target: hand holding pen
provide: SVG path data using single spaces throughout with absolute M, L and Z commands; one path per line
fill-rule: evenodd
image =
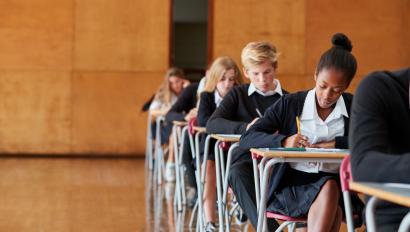
M 298 116 L 296 118 L 297 134 L 295 134 L 286 138 L 286 139 L 282 141 L 282 146 L 285 147 L 296 147 L 300 148 L 305 147 L 310 147 L 311 145 L 308 141 L 308 137 L 301 134 L 300 120 Z

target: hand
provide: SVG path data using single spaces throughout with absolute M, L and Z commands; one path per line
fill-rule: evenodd
M 312 148 L 335 148 L 335 140 L 331 140 L 333 141 L 322 142 L 314 144 L 311 145 Z
M 190 85 L 190 81 L 188 80 L 184 80 L 183 83 L 183 88 L 185 88 Z
M 289 137 L 282 141 L 282 146 L 285 147 L 291 148 L 298 147 L 300 148 L 305 147 L 310 147 L 311 145 L 308 141 L 308 137 L 305 136 L 300 134 L 296 134 Z
M 188 122 L 192 119 L 196 117 L 197 117 L 197 108 L 192 108 L 194 109 L 191 109 L 189 113 L 186 115 L 184 119 Z
M 246 130 L 247 130 L 260 118 L 258 117 L 256 118 L 246 126 Z

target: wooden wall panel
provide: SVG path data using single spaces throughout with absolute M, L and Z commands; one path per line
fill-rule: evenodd
M 155 71 L 168 68 L 170 8 L 170 1 L 157 0 L 149 1 L 121 0 L 117 1 L 107 0 L 87 0 L 85 1 L 76 1 L 75 18 L 75 69 L 90 71 L 96 70 L 105 71 Z
M 143 154 L 145 149 L 146 113 L 141 113 L 140 109 L 144 101 L 148 99 L 159 85 L 163 76 L 163 72 L 140 72 L 136 73 L 124 72 L 76 72 L 73 79 L 73 124 L 72 128 L 73 138 L 73 152 L 81 154 Z
M 228 55 L 234 58 L 240 65 L 240 54 L 243 47 L 250 41 L 265 40 L 269 41 L 274 44 L 281 53 L 279 61 L 279 72 L 283 74 L 302 74 L 305 72 L 304 61 L 304 53 L 305 14 L 305 6 L 304 1 L 282 0 L 278 0 L 274 1 L 270 0 L 236 0 L 232 1 L 214 1 L 214 9 L 213 54 L 214 58 L 223 55 Z
M 404 39 L 403 32 L 409 30 L 405 28 L 403 23 L 405 12 L 409 12 L 408 3 L 406 8 L 406 0 L 398 0 L 390 1 L 386 0 L 364 1 L 356 1 L 352 0 L 344 1 L 333 1 L 331 5 L 327 0 L 307 0 L 306 7 L 306 66 L 308 69 L 308 73 L 314 73 L 314 69 L 321 53 L 330 47 L 330 38 L 334 32 L 344 32 L 351 38 L 353 45 L 353 53 L 359 62 L 357 79 L 373 70 L 388 69 L 395 69 L 401 67 L 406 64 L 405 55 L 410 52 L 403 49 L 403 45 L 410 43 Z
M 1 101 L 0 106 L 0 153 L 45 153 L 58 154 L 71 152 L 71 145 L 70 141 L 71 137 L 71 98 L 70 72 L 0 72 L 0 97 Z
M 51 0 L 39 0 L 33 1 L 14 0 L 10 1 L 0 1 L 0 13 L 1 17 L 0 24 L 0 70 L 55 70 L 66 71 L 72 68 L 72 43 L 73 31 L 72 22 L 73 8 L 72 0 L 61 0 L 57 1 Z

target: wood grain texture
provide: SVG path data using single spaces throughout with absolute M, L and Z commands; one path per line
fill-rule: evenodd
M 66 72 L 28 72 L 0 72 L 0 97 L 1 101 L 0 108 L 0 153 L 71 153 L 71 96 L 70 73 Z
M 39 0 L 33 1 L 13 0 L 11 1 L 0 1 L 0 13 L 1 17 L 0 24 L 0 70 L 8 70 L 19 71 L 23 70 L 62 71 L 66 71 L 72 69 L 73 23 L 73 0 L 59 0 L 58 2 L 51 0 Z
M 2 192 L 0 214 L 3 218 L 0 222 L 0 231 L 58 231 L 62 232 L 77 231 L 146 231 L 145 217 L 144 178 L 144 164 L 143 160 L 117 159 L 48 159 L 36 158 L 32 159 L 12 158 L 2 158 L 0 164 L 0 174 L 4 177 L 0 181 L 0 191 Z
M 97 154 L 101 153 L 110 154 L 143 154 L 145 150 L 145 138 L 147 114 L 140 111 L 143 102 L 149 99 L 162 80 L 163 72 L 143 72 L 139 73 L 123 72 L 76 72 L 73 79 L 73 112 L 72 116 L 73 152 L 81 154 Z
M 145 1 L 123 0 L 116 1 L 108 0 L 86 0 L 84 1 L 76 1 L 75 16 L 75 43 L 74 64 L 76 70 L 97 71 L 154 71 L 166 69 L 168 66 L 168 61 L 169 45 L 170 1 L 155 0 L 147 2 Z

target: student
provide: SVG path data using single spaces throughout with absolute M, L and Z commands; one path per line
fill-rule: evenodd
M 166 122 L 172 125 L 173 121 L 189 121 L 197 116 L 197 110 L 196 108 L 198 83 L 193 83 L 186 87 L 183 91 L 175 104 L 171 108 L 168 112 L 165 117 Z M 190 137 L 186 136 L 182 153 L 182 161 L 185 166 L 186 170 L 186 176 L 188 177 L 188 181 L 187 200 L 188 206 L 192 207 L 195 203 L 196 191 L 195 166 L 192 158 L 192 154 L 189 142 L 189 138 Z M 166 168 L 165 174 L 174 172 L 174 165 L 167 165 Z
M 159 89 L 156 93 L 149 107 L 149 111 L 152 112 L 156 111 L 160 114 L 165 115 L 171 107 L 177 100 L 178 96 L 180 95 L 182 91 L 189 83 L 185 78 L 184 72 L 180 69 L 175 67 L 171 67 L 166 73 L 164 80 Z
M 239 69 L 234 60 L 229 57 L 218 57 L 212 64 L 209 70 L 207 80 L 204 88 L 204 92 L 201 93 L 200 98 L 197 117 L 198 125 L 204 127 L 211 115 L 219 105 L 224 97 L 235 85 L 242 84 L 243 82 Z M 205 186 L 204 193 L 204 204 L 205 218 L 207 223 L 205 231 L 211 231 L 216 229 L 215 224 L 216 220 L 215 210 L 216 196 L 215 158 L 213 152 L 211 152 L 208 157 L 206 168 Z M 201 146 L 203 149 L 205 138 L 204 136 L 201 142 Z
M 264 113 L 267 108 L 278 100 L 286 91 L 282 90 L 279 80 L 276 79 L 276 74 L 278 67 L 278 55 L 275 47 L 267 42 L 251 42 L 244 47 L 241 56 L 244 76 L 249 79 L 251 83 L 234 87 L 223 99 L 219 106 L 212 115 L 207 123 L 207 134 L 217 133 L 226 134 L 242 134 L 248 128 Z M 234 151 L 233 158 L 234 162 L 240 151 Z M 250 220 L 256 223 L 256 216 Z M 243 208 L 246 214 L 248 210 Z M 252 167 L 249 172 L 252 174 Z
M 405 183 L 410 184 L 410 92 L 410 68 L 405 69 L 392 72 L 385 71 L 372 73 L 362 81 L 356 91 L 355 98 L 352 105 L 351 130 L 352 135 L 349 140 L 351 147 L 351 162 L 354 181 L 379 182 L 386 182 Z M 379 231 L 397 231 L 401 220 L 410 210 L 410 209 L 389 203 L 383 202 L 377 207 L 376 214 L 376 223 Z
M 175 67 L 171 67 L 166 73 L 164 80 L 159 89 L 155 94 L 149 106 L 149 112 L 154 118 L 161 115 L 165 115 L 171 107 L 177 100 L 182 91 L 189 83 L 185 78 L 184 73 L 181 69 Z M 167 144 L 170 133 L 172 127 L 167 126 L 163 127 L 161 131 L 161 144 Z M 152 127 L 154 139 L 155 137 L 155 131 L 156 125 L 154 122 Z
M 283 97 L 267 110 L 263 118 L 259 119 L 241 138 L 240 146 L 245 149 L 267 147 L 307 147 L 330 148 L 347 148 L 347 140 L 349 124 L 349 112 L 352 99 L 352 95 L 344 92 L 348 87 L 356 72 L 357 63 L 355 57 L 351 54 L 352 46 L 350 40 L 343 34 L 338 33 L 333 36 L 332 40 L 333 46 L 322 55 L 317 66 L 314 79 L 316 84 L 314 89 L 287 95 Z M 279 165 L 280 168 L 272 171 L 270 198 L 267 205 L 268 210 L 293 217 L 302 217 L 307 216 L 307 231 L 339 231 L 342 218 L 342 211 L 339 205 L 340 190 L 338 182 L 338 165 L 319 163 L 292 163 Z M 244 186 L 254 187 L 252 172 L 244 173 L 239 170 L 243 164 L 231 168 L 237 170 L 232 172 L 231 178 L 235 192 L 245 191 Z M 240 205 L 246 209 L 249 204 L 253 211 L 249 214 L 256 215 L 256 208 L 254 204 L 254 198 L 249 199 L 239 198 Z M 300 129 L 297 128 L 296 118 L 300 118 Z M 246 197 L 254 196 L 249 193 Z M 256 225 L 257 220 L 251 222 Z
M 164 115 L 170 110 L 171 106 L 175 103 L 185 87 L 189 85 L 189 81 L 185 77 L 183 70 L 176 67 L 171 67 L 166 73 L 164 80 L 159 89 L 155 94 L 152 101 L 149 106 L 149 112 L 153 117 L 153 123 L 151 128 L 153 137 L 155 140 L 156 132 L 155 134 L 156 128 L 155 118 L 159 116 Z M 172 128 L 172 124 L 166 123 L 162 125 L 161 132 L 161 144 L 164 145 L 168 144 L 170 135 Z M 169 147 L 169 153 L 167 165 L 172 167 L 173 153 L 172 141 Z M 175 180 L 175 174 L 169 171 L 165 178 L 169 181 Z

